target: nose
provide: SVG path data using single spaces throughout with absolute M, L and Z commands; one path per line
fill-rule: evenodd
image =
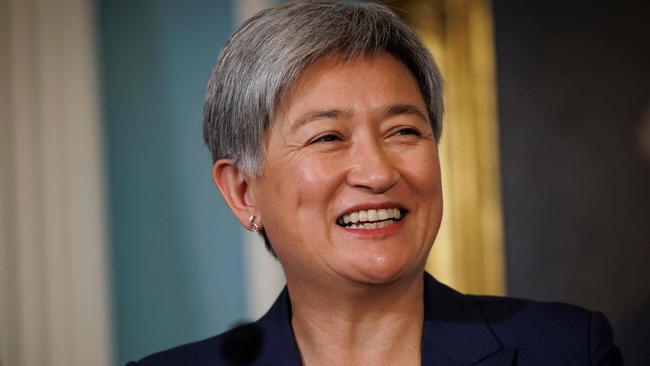
M 351 186 L 364 189 L 376 193 L 382 193 L 391 189 L 400 180 L 400 174 L 391 158 L 390 153 L 383 148 L 381 141 L 374 141 L 367 139 L 371 141 L 357 142 L 352 150 L 350 161 L 353 162 L 347 176 L 347 183 Z

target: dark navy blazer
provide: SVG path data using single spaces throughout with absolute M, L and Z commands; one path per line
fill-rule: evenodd
M 512 298 L 464 295 L 440 283 L 425 273 L 424 287 L 425 315 L 422 338 L 421 357 L 422 365 L 456 366 L 465 365 L 623 365 L 619 349 L 613 344 L 611 327 L 603 314 L 567 304 L 538 302 Z M 184 365 L 191 366 L 224 365 L 301 365 L 301 360 L 290 322 L 291 316 L 290 300 L 286 287 L 267 314 L 256 322 L 236 328 L 218 336 L 151 355 L 137 362 L 131 362 L 126 366 L 138 366 Z

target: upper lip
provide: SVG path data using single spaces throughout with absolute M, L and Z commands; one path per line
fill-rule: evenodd
M 375 209 L 375 210 L 379 209 L 398 208 L 403 213 L 407 211 L 404 205 L 394 202 L 384 202 L 380 203 L 367 203 L 355 205 L 348 208 L 338 216 L 337 215 L 337 219 L 344 216 L 350 213 L 365 210 Z

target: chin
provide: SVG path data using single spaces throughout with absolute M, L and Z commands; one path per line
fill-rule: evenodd
M 412 264 L 406 264 L 403 260 L 391 259 L 384 257 L 376 257 L 366 262 L 361 266 L 357 268 L 355 277 L 359 283 L 376 284 L 387 284 L 395 282 L 403 278 L 407 275 L 413 272 Z

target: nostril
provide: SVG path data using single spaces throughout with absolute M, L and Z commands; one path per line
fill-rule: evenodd
M 376 139 L 372 135 L 367 138 L 361 138 L 357 140 L 350 152 L 349 160 L 352 164 L 348 173 L 348 184 L 354 187 L 363 188 L 376 193 L 382 193 L 394 186 L 400 177 L 399 168 L 396 164 L 403 161 L 402 159 L 397 159 L 393 152 L 385 150 L 385 144 L 380 140 Z
M 365 188 L 373 192 L 380 193 L 384 192 L 390 189 L 399 181 L 400 177 L 398 171 L 391 166 L 387 166 L 380 169 L 376 169 L 370 166 L 358 166 L 357 168 L 350 171 L 347 180 L 349 185 L 354 187 Z

